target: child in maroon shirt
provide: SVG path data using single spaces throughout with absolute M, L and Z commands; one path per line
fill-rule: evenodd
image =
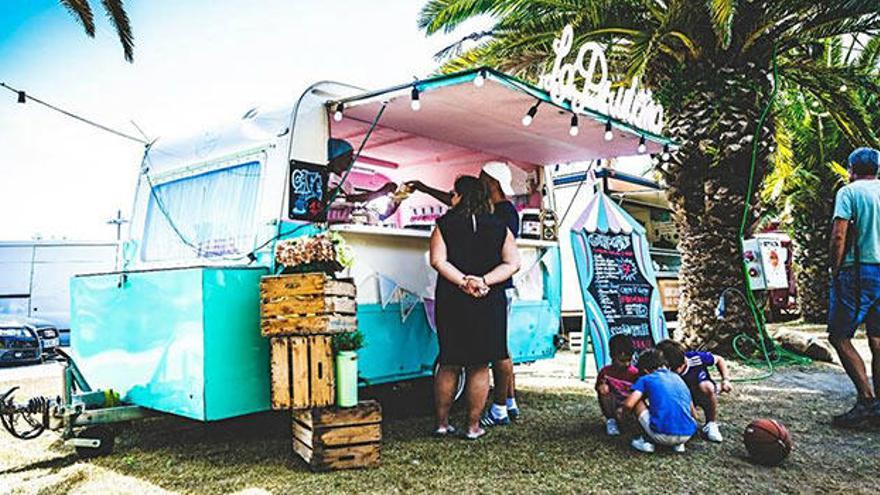
M 606 433 L 611 436 L 616 436 L 620 434 L 618 423 L 622 416 L 621 405 L 629 394 L 632 384 L 638 379 L 639 375 L 637 368 L 632 366 L 633 348 L 631 340 L 627 335 L 619 334 L 612 337 L 609 341 L 609 347 L 611 363 L 600 370 L 596 382 L 596 389 L 601 410 L 606 420 Z

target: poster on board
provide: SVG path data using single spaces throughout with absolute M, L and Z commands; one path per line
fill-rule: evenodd
M 612 336 L 622 334 L 630 336 L 637 351 L 652 347 L 658 342 L 668 337 L 661 301 L 644 228 L 605 194 L 598 191 L 571 230 L 572 249 L 584 304 L 584 334 L 591 339 L 596 364 L 598 369 L 611 362 L 607 343 Z M 585 378 L 586 346 L 582 346 L 580 378 Z
M 300 220 L 312 222 L 322 222 L 326 220 L 327 210 L 327 189 L 328 172 L 325 166 L 305 162 L 291 161 L 290 169 L 289 188 L 288 215 L 291 220 Z

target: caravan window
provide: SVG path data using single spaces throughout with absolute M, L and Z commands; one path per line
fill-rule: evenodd
M 203 258 L 208 259 L 247 253 L 254 247 L 255 223 L 261 167 L 259 162 L 255 161 L 157 185 L 149 196 L 141 257 L 143 261 L 176 261 Z

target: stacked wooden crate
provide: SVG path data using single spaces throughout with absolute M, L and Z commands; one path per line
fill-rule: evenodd
M 356 408 L 344 409 L 332 407 L 335 402 L 335 379 L 332 334 L 357 331 L 356 310 L 356 289 L 352 280 L 337 280 L 320 273 L 263 277 L 261 284 L 261 333 L 270 339 L 271 359 L 271 405 L 276 410 L 293 409 L 293 449 L 315 470 L 343 469 L 378 465 L 381 415 L 381 409 L 375 401 L 360 402 Z
M 352 280 L 335 280 L 322 273 L 301 274 L 264 277 L 261 282 L 261 330 L 263 335 L 270 338 L 271 360 L 271 396 L 273 409 L 294 409 L 332 405 L 335 399 L 332 339 L 332 334 L 357 331 L 355 295 L 357 290 Z

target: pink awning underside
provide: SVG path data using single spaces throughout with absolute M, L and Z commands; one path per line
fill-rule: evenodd
M 615 128 L 613 141 L 604 140 L 605 123 L 579 115 L 579 136 L 569 136 L 571 114 L 547 103 L 542 103 L 532 124 L 528 127 L 521 125 L 522 117 L 536 100 L 531 96 L 488 79 L 482 88 L 466 83 L 443 87 L 421 93 L 421 111 L 412 111 L 408 92 L 391 98 L 379 124 L 365 147 L 363 155 L 408 166 L 435 164 L 453 165 L 498 160 L 510 161 L 521 166 L 546 165 L 636 155 L 640 136 Z M 357 147 L 381 107 L 380 101 L 353 104 L 346 108 L 342 122 L 331 122 L 334 137 L 346 139 Z M 662 151 L 662 146 L 649 141 L 647 153 L 656 153 Z

